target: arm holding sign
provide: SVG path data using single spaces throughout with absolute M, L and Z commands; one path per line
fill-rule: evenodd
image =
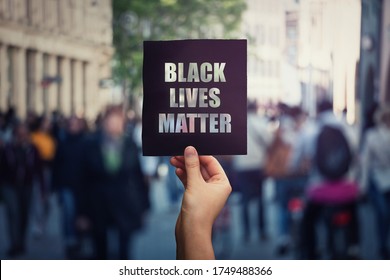
M 211 238 L 213 223 L 224 206 L 231 191 L 231 187 L 228 179 L 224 171 L 218 161 L 213 156 L 198 156 L 197 151 L 192 147 L 186 147 L 184 155 L 171 158 L 171 164 L 176 167 L 176 173 L 184 185 L 185 191 L 180 212 L 177 220 L 176 227 L 177 259 L 215 259 Z

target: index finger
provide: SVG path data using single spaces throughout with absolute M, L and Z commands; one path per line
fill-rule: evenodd
M 170 160 L 171 165 L 177 168 L 185 169 L 185 165 L 184 158 L 182 158 L 175 156 L 177 157 L 172 157 Z

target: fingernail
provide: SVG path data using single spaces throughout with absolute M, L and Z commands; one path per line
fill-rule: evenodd
M 188 146 L 185 150 L 184 154 L 186 157 L 190 157 L 198 155 L 197 154 L 196 149 L 194 147 L 190 146 Z

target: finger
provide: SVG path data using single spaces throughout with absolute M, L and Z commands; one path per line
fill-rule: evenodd
M 183 161 L 180 160 L 176 157 L 172 157 L 170 160 L 171 165 L 177 168 L 185 169 L 184 159 Z
M 211 156 L 200 156 L 199 159 L 202 166 L 207 172 L 210 178 L 216 175 L 221 175 L 226 176 L 226 175 L 222 167 L 216 158 L 215 158 Z
M 172 165 L 177 168 L 185 169 L 184 157 L 180 156 L 181 157 L 172 157 L 170 160 L 171 165 Z M 211 177 L 206 169 L 202 164 L 201 167 L 201 172 L 202 176 L 206 181 Z
M 172 157 L 170 161 L 173 166 L 177 168 L 179 168 L 185 170 L 184 158 L 182 158 L 183 160 L 183 162 L 179 159 L 176 157 Z M 207 181 L 211 177 L 207 171 L 204 166 L 201 165 L 201 173 L 204 180 Z
M 185 166 L 184 157 L 182 156 L 171 157 L 171 164 L 177 168 L 185 169 Z M 201 173 L 204 180 L 208 180 L 211 177 L 205 168 L 201 164 L 200 169 L 201 167 Z
M 202 179 L 202 177 L 200 169 L 200 163 L 198 154 L 195 148 L 191 146 L 189 146 L 185 149 L 184 153 L 185 165 L 187 177 L 187 180 L 197 180 Z
M 175 158 L 179 161 L 184 163 L 185 161 L 184 156 L 174 156 L 174 158 Z
M 178 177 L 183 184 L 185 188 L 187 181 L 187 175 L 184 169 L 178 168 L 177 168 L 175 172 Z
M 202 176 L 205 181 L 209 180 L 211 177 L 206 169 L 202 164 L 201 166 L 201 172 Z

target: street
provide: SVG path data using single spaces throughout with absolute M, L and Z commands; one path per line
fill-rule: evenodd
M 144 260 L 154 260 L 175 259 L 175 249 L 174 228 L 180 205 L 171 206 L 168 202 L 168 196 L 165 186 L 162 181 L 157 181 L 152 184 L 150 195 L 152 208 L 146 219 L 144 228 L 134 236 L 132 258 Z M 293 254 L 288 254 L 281 257 L 275 254 L 276 238 L 276 215 L 275 204 L 273 200 L 273 184 L 271 180 L 267 180 L 265 185 L 266 223 L 268 227 L 268 241 L 261 241 L 256 230 L 252 229 L 251 239 L 247 242 L 243 242 L 240 222 L 239 194 L 233 193 L 229 201 L 231 212 L 231 241 L 227 244 L 230 253 L 225 258 L 232 259 L 293 259 Z M 39 237 L 34 236 L 31 225 L 28 236 L 27 253 L 19 259 L 61 259 L 65 257 L 61 232 L 61 213 L 55 195 L 51 199 L 51 210 L 45 233 Z M 362 247 L 362 259 L 377 259 L 374 222 L 371 207 L 363 204 L 360 208 Z M 6 215 L 4 205 L 0 203 L 0 259 L 6 259 L 7 241 Z M 116 253 L 115 231 L 109 234 L 110 256 L 115 259 Z M 88 238 L 83 246 L 86 255 L 91 248 Z M 255 206 L 254 202 L 251 206 L 252 221 L 256 222 L 255 212 Z

